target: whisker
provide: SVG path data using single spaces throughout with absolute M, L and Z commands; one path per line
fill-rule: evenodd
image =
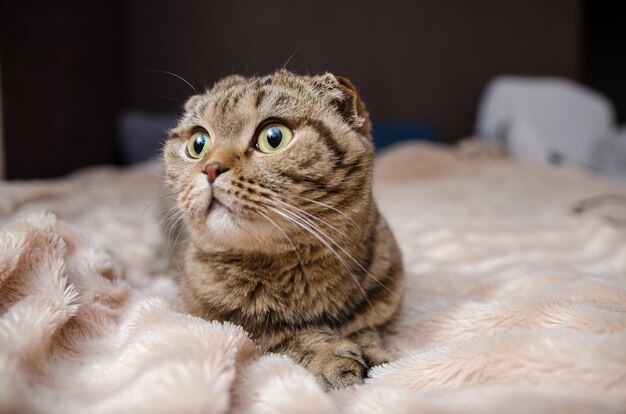
M 289 208 L 301 213 L 314 220 L 316 220 L 332 229 L 345 239 L 346 242 L 350 238 L 344 232 L 325 220 L 306 211 L 297 207 L 277 199 L 272 200 L 281 204 L 287 208 Z
M 184 104 L 184 101 L 170 97 L 165 96 L 156 94 L 152 94 L 152 96 L 157 98 L 166 100 L 177 103 L 178 104 Z
M 175 206 L 166 210 L 165 209 L 165 213 L 161 219 L 158 224 L 160 225 L 168 223 L 171 221 L 173 217 L 180 213 L 177 206 Z
M 257 209 L 255 209 L 255 213 L 256 212 L 267 220 L 278 229 L 285 238 L 289 243 L 294 251 L 298 259 L 298 262 L 302 270 L 304 271 L 304 265 L 301 257 L 297 249 L 290 238 L 288 236 L 284 231 L 276 222 L 266 215 Z
M 356 264 L 364 273 L 373 279 L 373 280 L 390 293 L 397 295 L 397 293 L 388 288 L 386 285 L 381 282 L 373 275 L 356 259 L 346 250 L 338 243 L 329 236 L 316 224 L 308 220 L 303 217 L 298 217 L 312 227 L 313 227 L 325 238 L 342 252 L 344 253 L 346 257 Z
M 341 263 L 351 276 L 357 286 L 361 291 L 365 299 L 369 302 L 367 295 L 364 289 L 361 285 L 356 277 L 352 272 L 350 268 L 343 257 L 341 257 L 327 240 L 318 233 L 305 224 L 301 222 L 302 218 L 284 211 L 282 211 L 276 208 L 271 206 L 266 206 L 271 210 L 288 220 L 296 224 L 302 228 L 307 231 L 312 235 L 326 247 L 337 259 Z
M 321 222 L 337 232 L 347 241 L 350 239 L 346 234 L 333 225 L 324 220 L 293 205 L 280 200 L 279 198 L 286 199 L 273 191 L 274 197 L 267 199 L 270 201 L 279 203 L 287 208 L 282 210 L 284 214 L 290 215 L 293 219 L 289 218 L 292 222 L 300 225 L 299 221 L 316 230 L 317 235 L 312 232 L 309 227 L 306 229 L 325 245 L 338 259 L 342 260 L 342 264 L 351 275 L 356 280 L 344 258 L 339 255 L 333 246 L 340 250 L 344 255 L 361 269 L 365 274 L 390 293 L 395 295 L 399 295 L 390 289 L 375 276 L 370 272 L 353 256 L 336 241 L 332 238 L 316 223 L 296 213 L 296 211 L 300 212 L 313 219 Z M 343 212 L 327 204 L 301 196 L 293 195 L 298 198 L 323 206 L 337 212 L 344 217 L 357 228 L 358 227 L 352 218 L 348 216 Z M 265 206 L 273 209 L 278 206 L 272 206 L 266 203 Z M 325 240 L 320 240 L 320 237 Z M 359 284 L 362 291 L 363 289 Z
M 206 89 L 208 88 L 208 85 L 204 76 L 197 63 L 190 53 L 189 52 L 185 46 L 184 49 L 184 50 L 187 55 L 190 59 L 194 65 L 198 73 L 202 79 L 205 90 Z
M 184 232 L 185 228 L 184 226 L 188 224 L 187 223 L 186 219 L 183 214 L 181 217 L 183 221 L 183 225 L 180 226 L 180 229 L 176 238 L 172 244 L 170 248 L 170 251 L 168 255 L 168 260 L 170 259 L 172 254 L 181 235 Z
M 184 78 L 183 77 L 172 72 L 171 72 L 164 70 L 152 69 L 150 70 L 145 70 L 142 72 L 147 72 L 160 73 L 167 74 L 175 77 L 186 83 L 195 93 L 198 93 L 197 89 L 189 82 Z
M 178 233 L 171 245 L 169 252 L 167 256 L 168 261 L 172 255 L 177 243 L 187 224 L 187 219 L 182 211 L 179 210 L 171 217 L 176 219 L 170 223 L 169 228 L 167 232 L 167 240 L 172 240 L 172 233 L 178 225 Z
M 167 240 L 171 240 L 173 230 L 180 221 L 183 216 L 182 212 L 177 211 L 166 221 L 168 221 L 167 228 L 168 228 L 167 233 Z
M 166 194 L 166 195 L 150 201 L 145 204 L 143 210 L 142 210 L 140 230 L 140 234 L 143 234 L 144 225 L 144 221 L 145 215 L 149 207 L 156 202 L 173 196 L 172 194 Z M 160 225 L 161 223 L 162 222 L 157 223 Z
M 332 206 L 322 202 L 293 194 L 293 196 L 300 199 L 311 203 L 316 204 L 334 211 L 338 213 L 345 218 L 350 222 L 357 228 L 359 227 L 355 221 L 352 218 L 342 211 Z
M 283 69 L 285 69 L 289 63 L 293 58 L 299 51 L 304 45 L 308 39 L 304 39 L 300 44 L 289 57 L 282 66 Z
M 184 218 L 184 211 L 181 209 L 191 201 L 189 200 L 179 205 L 174 206 L 168 210 L 165 216 L 164 221 L 168 223 L 169 230 L 168 232 L 168 240 L 170 240 L 173 230 L 180 221 L 181 218 Z

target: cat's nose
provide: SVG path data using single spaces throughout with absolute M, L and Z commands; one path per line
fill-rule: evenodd
M 219 175 L 229 170 L 226 166 L 219 162 L 211 162 L 206 164 L 203 171 L 207 176 L 210 183 L 212 184 Z

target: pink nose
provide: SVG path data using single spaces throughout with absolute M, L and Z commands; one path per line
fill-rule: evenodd
M 204 168 L 204 172 L 207 176 L 210 183 L 212 184 L 219 175 L 229 170 L 229 169 L 222 164 L 218 162 L 211 162 L 206 164 Z

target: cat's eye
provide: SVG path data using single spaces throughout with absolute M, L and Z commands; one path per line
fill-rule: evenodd
M 282 149 L 292 141 L 293 133 L 291 129 L 284 125 L 279 123 L 273 123 L 264 127 L 259 134 L 257 138 L 256 148 L 263 153 L 272 153 Z
M 191 137 L 187 145 L 187 153 L 191 158 L 198 159 L 202 158 L 206 153 L 210 147 L 211 143 L 211 139 L 208 133 L 204 131 L 196 131 Z

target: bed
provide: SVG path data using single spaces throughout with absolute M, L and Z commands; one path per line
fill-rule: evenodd
M 481 147 L 448 148 L 410 142 L 386 150 L 377 160 L 375 187 L 379 204 L 400 242 L 406 269 L 406 290 L 402 311 L 386 343 L 397 359 L 371 370 L 366 383 L 325 394 L 312 375 L 285 356 L 261 353 L 243 329 L 231 324 L 206 321 L 185 314 L 162 241 L 158 162 L 125 169 L 106 167 L 89 169 L 60 180 L 2 183 L 0 191 L 0 412 L 59 413 L 170 413 L 174 412 L 249 413 L 486 412 L 623 412 L 626 408 L 626 207 L 610 204 L 578 209 L 590 197 L 626 194 L 624 187 L 566 165 L 556 166 L 521 164 Z

